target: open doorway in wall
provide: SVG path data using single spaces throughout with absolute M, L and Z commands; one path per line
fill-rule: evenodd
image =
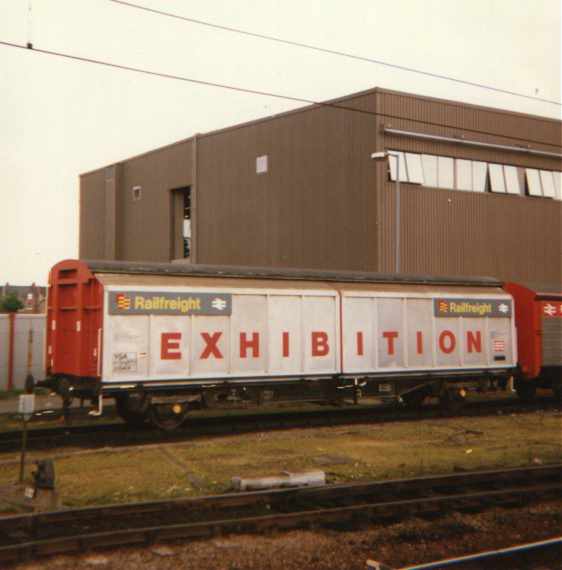
M 172 259 L 177 260 L 191 260 L 192 256 L 192 214 L 191 187 L 186 187 L 172 190 L 172 252 Z

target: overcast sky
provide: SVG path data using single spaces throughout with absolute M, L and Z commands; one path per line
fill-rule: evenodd
M 60 259 L 77 256 L 78 249 L 78 174 L 194 134 L 293 108 L 299 104 L 70 61 L 30 51 L 0 46 L 0 282 L 45 284 L 49 268 Z M 561 0 L 188 0 L 130 0 L 137 3 L 190 17 L 356 54 L 552 100 L 561 100 Z M 78 55 L 178 75 L 317 100 L 327 99 L 377 86 L 560 118 L 562 107 L 376 65 L 264 41 L 143 12 L 102 0 L 0 0 L 0 40 Z

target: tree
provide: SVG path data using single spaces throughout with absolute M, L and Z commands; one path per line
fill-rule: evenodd
M 9 293 L 4 296 L 0 298 L 0 312 L 14 313 L 22 309 L 24 306 L 20 299 L 19 299 L 15 293 Z

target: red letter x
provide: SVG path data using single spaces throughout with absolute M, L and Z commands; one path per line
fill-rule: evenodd
M 216 332 L 211 334 L 207 333 L 201 333 L 202 338 L 206 344 L 206 345 L 200 357 L 202 359 L 208 359 L 211 355 L 218 359 L 222 359 L 223 357 L 217 345 L 219 340 L 222 335 L 222 332 Z

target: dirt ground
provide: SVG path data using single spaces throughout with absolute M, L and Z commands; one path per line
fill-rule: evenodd
M 162 544 L 140 549 L 128 549 L 94 552 L 77 556 L 60 556 L 17 565 L 17 570 L 100 568 L 111 570 L 175 570 L 179 569 L 202 570 L 364 570 L 368 559 L 385 563 L 394 568 L 539 540 L 562 534 L 562 501 L 516 509 L 497 508 L 478 514 L 452 514 L 437 520 L 410 519 L 404 522 L 381 526 L 374 525 L 353 531 L 320 530 L 314 531 L 299 531 L 269 536 L 231 536 L 183 544 Z
M 201 438 L 186 442 L 93 450 L 71 450 L 51 451 L 47 456 L 55 458 L 57 486 L 63 505 L 69 507 L 206 495 L 230 491 L 232 477 L 251 477 L 277 475 L 283 472 L 325 471 L 328 483 L 376 480 L 469 470 L 562 462 L 562 414 L 558 411 L 544 411 L 528 414 L 513 414 L 476 418 L 449 418 L 432 420 L 286 430 Z M 0 454 L 0 486 L 6 486 L 16 480 L 18 471 L 18 454 Z M 38 458 L 46 454 L 30 454 L 29 463 Z M 0 492 L 0 509 L 9 513 L 8 505 L 3 506 Z

